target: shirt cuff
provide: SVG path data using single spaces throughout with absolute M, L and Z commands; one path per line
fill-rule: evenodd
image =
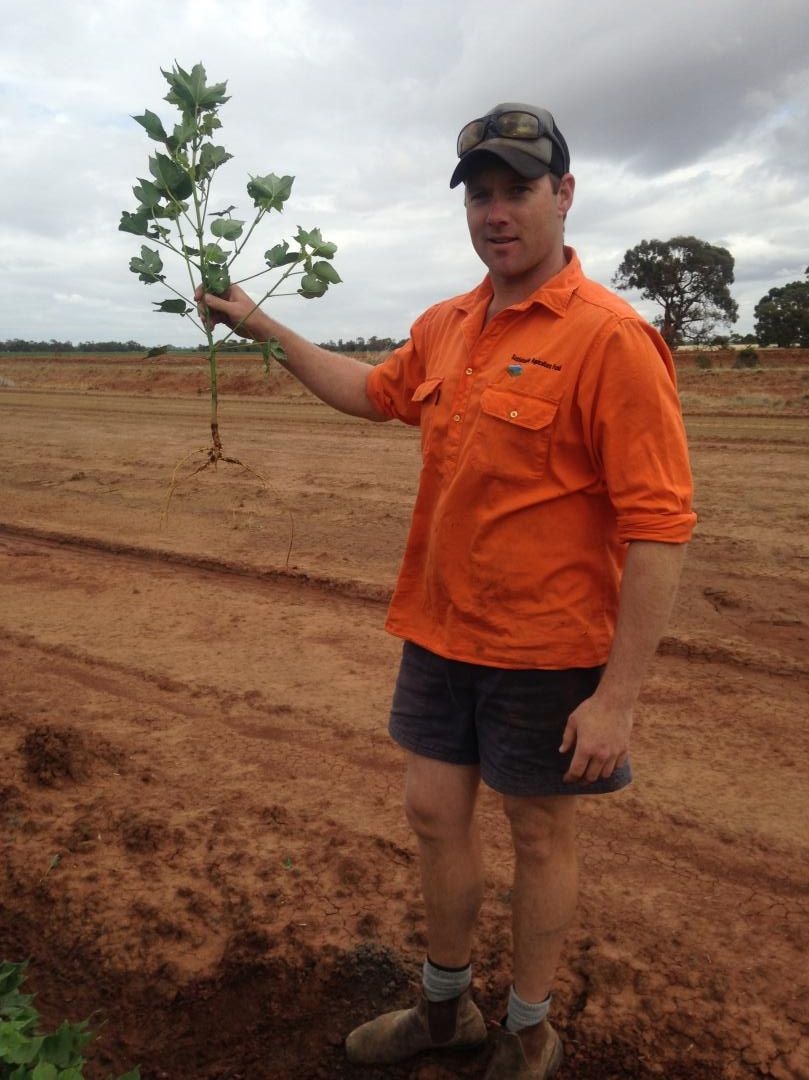
M 657 541 L 667 543 L 685 543 L 690 539 L 698 516 L 692 512 L 676 514 L 631 514 L 618 516 L 618 539 L 624 543 L 637 540 Z

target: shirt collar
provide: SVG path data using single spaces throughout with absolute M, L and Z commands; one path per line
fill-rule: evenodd
M 572 247 L 564 246 L 566 265 L 560 272 L 544 283 L 532 294 L 524 300 L 511 306 L 511 310 L 522 311 L 536 304 L 542 305 L 561 317 L 565 315 L 569 302 L 583 280 L 583 274 L 578 256 Z M 455 300 L 455 307 L 468 314 L 485 301 L 487 306 L 493 294 L 490 278 L 488 273 L 478 287 Z

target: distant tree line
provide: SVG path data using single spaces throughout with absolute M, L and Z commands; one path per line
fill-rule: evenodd
M 361 352 L 389 352 L 405 343 L 407 339 L 395 340 L 389 337 L 381 338 L 373 335 L 367 339 L 360 337 L 346 341 L 341 338 L 337 341 L 331 340 L 319 343 L 321 347 L 329 351 L 344 353 Z
M 0 342 L 0 351 L 4 352 L 25 353 L 55 353 L 70 352 L 93 353 L 126 352 L 143 352 L 145 347 L 141 344 L 132 340 L 124 342 L 114 341 L 92 342 L 80 342 L 75 345 L 69 341 L 58 341 L 54 339 L 47 341 L 33 341 L 21 339 L 11 339 Z
M 618 289 L 639 291 L 642 298 L 658 304 L 663 311 L 653 321 L 670 347 L 687 344 L 754 344 L 809 348 L 809 266 L 806 270 L 807 279 L 772 288 L 756 305 L 754 334 L 717 334 L 717 326 L 731 326 L 738 318 L 738 307 L 729 290 L 734 281 L 734 258 L 728 250 L 692 236 L 678 236 L 666 241 L 644 240 L 627 251 L 613 278 L 613 283 Z M 136 341 L 70 342 L 12 339 L 0 343 L 0 351 L 20 353 L 66 353 L 143 352 L 145 347 Z M 326 350 L 345 353 L 362 352 L 387 353 L 405 342 L 373 335 L 368 338 L 328 340 L 319 344 Z M 258 352 L 260 347 L 249 341 L 235 342 L 230 348 L 233 352 Z M 206 345 L 181 348 L 165 346 L 168 351 L 189 352 L 205 351 Z
M 16 338 L 0 341 L 0 352 L 43 354 L 76 353 L 100 353 L 145 352 L 147 347 L 133 340 L 125 341 L 80 342 L 74 345 L 71 341 L 36 341 Z M 389 352 L 404 343 L 406 339 L 396 340 L 388 337 L 382 338 L 373 335 L 367 339 L 360 337 L 355 339 L 321 342 L 320 346 L 328 351 L 341 352 Z M 227 352 L 248 353 L 261 353 L 261 346 L 251 341 L 243 340 L 229 345 Z M 164 346 L 170 352 L 203 352 L 208 350 L 205 343 L 194 346 Z

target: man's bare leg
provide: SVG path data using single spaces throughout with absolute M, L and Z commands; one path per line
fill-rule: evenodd
M 537 1003 L 546 999 L 550 991 L 569 925 L 574 917 L 577 897 L 578 873 L 575 827 L 576 796 L 537 798 L 505 797 L 504 808 L 511 825 L 515 854 L 515 873 L 512 896 L 514 986 L 523 1001 Z M 531 1057 L 533 1036 L 540 1034 L 529 1027 L 520 1034 L 526 1056 Z
M 428 955 L 434 966 L 428 973 L 432 979 L 437 968 L 464 969 L 470 962 L 473 933 L 482 898 L 483 888 L 480 842 L 473 814 L 479 782 L 478 767 L 454 766 L 411 754 L 407 762 L 406 813 L 418 840 L 423 893 L 428 933 Z M 415 1008 L 383 1014 L 352 1031 L 345 1042 L 349 1060 L 358 1064 L 387 1064 L 404 1060 L 424 1050 L 439 1047 L 476 1047 L 486 1042 L 486 1023 L 466 990 L 458 989 L 458 995 L 435 1001 L 423 994 Z M 468 972 L 447 972 L 449 984 L 466 983 Z
M 474 811 L 479 781 L 478 766 L 457 766 L 410 753 L 408 760 L 405 803 L 408 820 L 417 837 L 430 960 L 444 967 L 462 967 L 470 961 L 473 934 L 483 896 L 483 877 L 481 847 Z

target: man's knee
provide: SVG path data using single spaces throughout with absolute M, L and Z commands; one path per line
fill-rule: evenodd
M 516 857 L 542 862 L 561 857 L 575 857 L 575 797 L 566 796 L 547 799 L 504 797 L 504 809 L 510 824 Z
M 451 840 L 468 832 L 472 823 L 478 783 L 477 769 L 455 766 L 414 757 L 410 762 L 405 795 L 405 810 L 408 823 L 419 838 L 426 841 Z
M 407 820 L 411 828 L 420 839 L 427 841 L 439 841 L 443 839 L 449 839 L 460 830 L 466 827 L 465 819 L 450 807 L 443 805 L 437 793 L 421 790 L 412 790 L 409 786 L 405 799 L 405 811 Z

